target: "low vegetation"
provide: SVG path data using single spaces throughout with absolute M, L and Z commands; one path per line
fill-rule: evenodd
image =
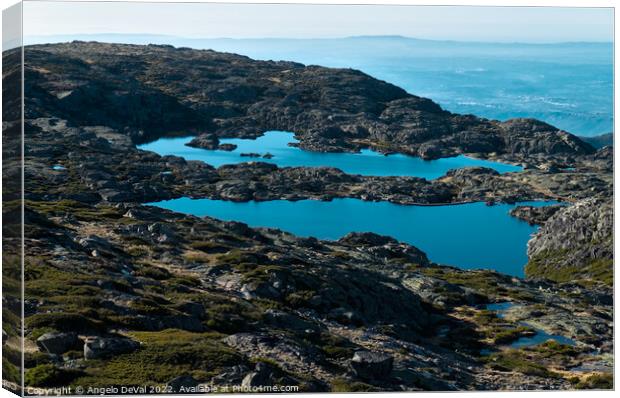
M 141 343 L 141 348 L 136 352 L 129 354 L 119 355 L 109 360 L 94 360 L 88 361 L 88 369 L 85 375 L 75 380 L 73 384 L 100 387 L 115 385 L 136 386 L 155 385 L 165 383 L 178 376 L 184 374 L 190 374 L 199 381 L 206 382 L 225 367 L 244 363 L 244 359 L 236 352 L 221 342 L 223 335 L 216 333 L 195 333 L 173 329 L 154 332 L 132 332 L 130 336 Z

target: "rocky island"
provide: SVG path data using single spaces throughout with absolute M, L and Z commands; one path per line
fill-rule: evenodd
M 429 99 L 419 97 L 356 70 L 307 66 L 292 62 L 256 61 L 240 55 L 168 46 L 75 42 L 25 47 L 24 66 L 24 197 L 25 383 L 29 386 L 150 386 L 153 393 L 221 391 L 233 385 L 260 392 L 287 385 L 295 391 L 413 391 L 613 388 L 613 151 L 608 147 L 596 149 L 581 138 L 534 119 L 515 119 L 502 122 L 448 112 Z M 509 203 L 550 198 L 560 204 L 542 209 L 518 206 L 511 215 L 541 227 L 529 244 L 525 279 L 489 270 L 465 270 L 432 262 L 420 249 L 389 237 L 357 230 L 335 241 L 300 237 L 278 230 L 171 212 L 142 203 L 182 197 L 250 201 L 351 198 L 409 205 L 441 205 L 472 202 Z M 257 160 L 216 168 L 206 163 L 139 150 L 136 144 L 191 133 L 193 147 L 224 150 L 220 138 L 256 138 L 268 130 L 294 131 L 303 150 L 327 152 L 356 152 L 365 149 L 436 159 L 460 154 L 522 165 L 523 171 L 502 174 L 484 167 L 455 169 L 436 179 L 350 175 L 331 167 L 280 167 Z M 3 312 L 3 379 L 18 382 L 20 362 L 20 315 L 21 129 L 19 106 L 20 51 L 4 52 L 3 198 Z

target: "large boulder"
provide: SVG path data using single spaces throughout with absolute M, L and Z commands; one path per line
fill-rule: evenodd
M 366 380 L 380 380 L 386 378 L 391 373 L 393 366 L 393 357 L 383 353 L 367 351 L 356 351 L 351 361 L 351 368 L 355 375 L 360 378 Z
M 385 236 L 370 232 L 352 232 L 341 238 L 338 242 L 355 248 L 359 252 L 363 252 L 381 261 L 386 261 L 392 259 L 403 259 L 409 262 L 421 265 L 428 265 L 429 261 L 425 253 L 415 247 L 405 243 L 400 242 L 389 236 Z
M 93 359 L 108 358 L 120 354 L 129 353 L 137 350 L 141 345 L 137 342 L 127 338 L 111 337 L 107 338 L 101 337 L 91 337 L 86 340 L 84 346 L 84 359 Z
M 53 354 L 61 354 L 68 351 L 76 346 L 79 340 L 75 333 L 70 333 L 50 332 L 42 335 L 36 340 L 36 344 L 41 352 Z

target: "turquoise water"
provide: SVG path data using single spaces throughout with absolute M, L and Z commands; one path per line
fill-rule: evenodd
M 529 337 L 521 337 L 510 344 L 510 348 L 518 348 L 532 346 L 540 344 L 550 340 L 554 340 L 560 344 L 571 345 L 575 345 L 575 341 L 571 339 L 561 335 L 549 334 L 540 329 L 534 328 L 536 334 Z M 496 311 L 498 318 L 504 318 L 505 312 L 516 304 L 509 302 L 498 303 L 490 304 L 486 306 L 486 310 Z M 531 327 L 532 326 L 524 322 L 522 325 Z
M 234 151 L 211 150 L 189 147 L 185 145 L 192 137 L 178 138 L 163 138 L 153 142 L 138 146 L 142 149 L 155 152 L 161 155 L 174 155 L 182 157 L 188 160 L 200 160 L 216 167 L 226 164 L 254 161 L 274 163 L 281 167 L 292 166 L 318 167 L 323 166 L 336 167 L 349 174 L 355 174 L 381 176 L 414 176 L 432 179 L 442 176 L 450 169 L 471 166 L 482 166 L 492 168 L 502 173 L 522 170 L 519 166 L 461 156 L 430 161 L 425 161 L 420 158 L 397 154 L 386 156 L 380 153 L 369 150 L 364 150 L 360 153 L 328 153 L 305 151 L 287 144 L 296 141 L 293 133 L 288 132 L 270 131 L 257 139 L 224 139 L 220 142 L 238 145 Z M 243 157 L 240 153 L 257 153 L 263 155 L 267 153 L 274 155 L 272 159 Z
M 591 43 L 583 42 L 539 44 L 443 41 L 424 40 L 394 36 L 373 36 L 327 39 L 195 39 L 167 36 L 113 35 L 75 35 L 27 39 L 27 43 L 68 41 L 76 39 L 141 44 L 156 43 L 236 53 L 263 60 L 285 60 L 331 67 L 354 68 L 403 88 L 412 94 L 431 98 L 449 111 L 460 113 L 470 113 L 487 118 L 503 120 L 516 117 L 531 117 L 539 119 L 576 134 L 590 136 L 613 131 L 613 43 Z
M 523 267 L 527 261 L 526 244 L 536 228 L 509 215 L 509 211 L 514 205 L 501 204 L 487 207 L 484 203 L 442 206 L 406 206 L 383 202 L 369 202 L 356 199 L 335 199 L 330 202 L 312 200 L 290 201 L 278 200 L 262 202 L 249 202 L 239 203 L 219 200 L 180 198 L 148 204 L 179 212 L 199 216 L 208 216 L 223 220 L 240 221 L 254 227 L 269 227 L 276 228 L 301 236 L 335 240 L 351 232 L 371 232 L 390 236 L 413 245 L 424 251 L 432 261 L 468 269 L 479 268 L 492 269 L 515 276 L 523 276 Z M 540 206 L 551 202 L 523 202 L 529 205 Z
M 578 135 L 595 135 L 613 131 L 613 43 L 555 43 L 550 44 L 486 43 L 420 40 L 402 37 L 386 36 L 303 40 L 271 39 L 239 40 L 221 39 L 186 41 L 186 46 L 233 52 L 264 60 L 290 60 L 307 64 L 358 69 L 374 77 L 395 84 L 413 94 L 430 98 L 449 111 L 501 120 L 519 117 L 536 118 Z
M 536 334 L 530 337 L 522 337 L 511 343 L 510 346 L 512 348 L 519 348 L 533 346 L 544 343 L 549 340 L 554 340 L 560 344 L 569 345 L 575 345 L 575 343 L 572 339 L 559 335 L 549 334 L 540 329 L 533 328 L 536 332 Z

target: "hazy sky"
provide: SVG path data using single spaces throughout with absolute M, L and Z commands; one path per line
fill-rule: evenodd
M 430 39 L 489 41 L 549 42 L 568 41 L 613 41 L 613 12 L 611 8 L 474 7 L 402 6 L 352 6 L 251 4 L 131 3 L 92 3 L 24 2 L 24 35 L 29 36 L 69 34 L 121 33 L 161 34 L 197 38 L 248 38 L 279 37 L 300 38 L 341 37 L 361 35 L 398 35 Z

